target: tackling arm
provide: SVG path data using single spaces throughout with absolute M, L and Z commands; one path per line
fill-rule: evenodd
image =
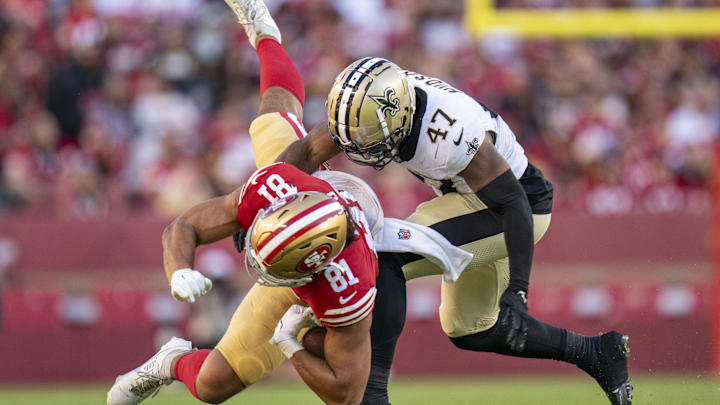
M 231 235 L 241 230 L 237 217 L 237 205 L 241 189 L 239 189 L 227 195 L 209 200 L 196 205 L 181 215 L 165 228 L 162 236 L 164 269 L 168 280 L 172 282 L 173 273 L 180 269 L 192 268 L 194 260 L 195 249 L 197 245 L 213 243 Z
M 510 275 L 510 283 L 508 290 L 526 293 L 528 286 L 534 246 L 532 211 L 525 192 L 519 182 L 515 177 L 503 157 L 495 150 L 491 135 L 486 133 L 485 139 L 470 163 L 460 175 L 465 179 L 471 189 L 476 191 L 476 195 L 487 205 L 490 210 L 501 216 L 509 259 Z
M 371 351 L 370 330 L 372 315 L 357 323 L 346 327 L 334 328 L 327 328 L 327 332 L 324 345 L 325 359 L 314 356 L 306 350 L 298 351 L 289 359 L 307 385 L 327 404 L 357 404 L 361 402 L 370 372 Z
M 288 163 L 307 173 L 311 174 L 319 168 L 321 164 L 338 154 L 340 150 L 333 141 L 328 129 L 328 125 L 327 120 L 312 129 L 306 137 L 296 141 L 286 148 L 278 157 L 275 161 Z

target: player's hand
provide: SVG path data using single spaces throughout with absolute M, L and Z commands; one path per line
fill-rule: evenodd
M 524 351 L 524 347 L 527 339 L 528 330 L 527 315 L 528 310 L 527 305 L 527 292 L 523 290 L 516 290 L 509 287 L 503 294 L 500 301 L 501 313 L 500 325 L 507 330 L 507 335 L 505 341 L 513 351 L 520 352 Z
M 233 239 L 234 245 L 238 253 L 242 253 L 245 247 L 245 245 L 246 231 L 241 229 L 240 231 L 234 234 L 233 235 Z
M 189 268 L 185 268 L 174 272 L 171 279 L 171 289 L 173 298 L 179 301 L 194 303 L 198 297 L 204 295 L 212 289 L 212 281 L 197 270 L 193 270 Z
M 297 336 L 302 329 L 307 327 L 320 325 L 311 308 L 298 305 L 292 305 L 279 321 L 272 337 L 269 342 L 279 347 L 288 359 L 296 352 L 305 348 L 297 341 Z

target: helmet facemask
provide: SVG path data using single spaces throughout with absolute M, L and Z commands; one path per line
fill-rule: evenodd
M 390 134 L 382 141 L 371 146 L 360 148 L 355 142 L 349 142 L 346 146 L 339 143 L 339 137 L 334 135 L 331 129 L 335 143 L 342 148 L 346 156 L 352 161 L 358 164 L 363 165 L 370 166 L 377 170 L 381 170 L 397 156 L 403 141 L 406 137 L 401 128 L 397 128 L 394 132 Z

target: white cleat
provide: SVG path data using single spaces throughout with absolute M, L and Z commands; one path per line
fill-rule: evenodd
M 271 37 L 281 44 L 281 34 L 279 29 L 263 0 L 224 0 L 238 17 L 238 21 L 244 28 L 252 46 L 256 47 L 258 37 L 264 36 Z
M 163 385 L 169 385 L 173 380 L 171 376 L 171 366 L 173 359 L 180 355 L 193 352 L 192 343 L 174 336 L 170 341 L 163 345 L 157 353 L 142 365 L 129 372 L 118 377 L 107 394 L 107 405 L 137 405 L 151 395 L 155 395 Z

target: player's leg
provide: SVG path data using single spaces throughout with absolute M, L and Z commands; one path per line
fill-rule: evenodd
M 276 368 L 285 358 L 278 348 L 268 343 L 278 321 L 290 306 L 300 302 L 289 288 L 273 288 L 254 285 L 236 310 L 225 334 L 213 351 L 199 351 L 181 356 L 175 360 L 173 377 L 183 382 L 195 397 L 207 403 L 220 403 L 238 393 Z
M 250 134 L 256 158 L 256 165 L 260 167 L 273 162 L 281 152 L 285 150 L 291 143 L 306 135 L 305 130 L 301 123 L 304 98 L 304 89 L 302 80 L 299 73 L 285 52 L 280 43 L 271 38 L 262 38 L 257 47 L 261 73 L 260 82 L 261 101 L 257 118 L 251 123 Z
M 301 124 L 305 92 L 301 76 L 281 45 L 281 33 L 262 0 L 225 0 L 238 17 L 238 21 L 244 28 L 250 43 L 257 51 L 260 64 L 260 88 L 261 100 L 258 116 L 253 122 L 250 128 L 250 134 L 256 156 L 256 165 L 260 167 L 272 163 L 279 154 L 291 143 L 305 134 Z
M 261 101 L 257 115 L 273 113 L 291 113 L 301 120 L 305 94 L 304 84 L 299 73 L 279 41 L 271 37 L 261 37 L 256 47 L 260 65 L 260 87 Z
M 195 397 L 207 403 L 221 403 L 251 385 L 275 369 L 285 358 L 280 350 L 268 342 L 279 320 L 291 305 L 301 303 L 289 288 L 274 288 L 254 285 L 237 308 L 225 334 L 215 349 L 204 356 L 198 355 L 199 351 L 180 357 L 173 368 L 175 372 L 174 377 L 183 382 Z
M 522 351 L 513 351 L 507 341 L 509 327 L 497 321 L 505 315 L 499 305 L 500 298 L 509 281 L 509 270 L 506 247 L 502 233 L 502 223 L 473 195 L 462 195 L 451 193 L 420 205 L 409 220 L 431 227 L 445 236 L 454 244 L 460 246 L 474 254 L 473 260 L 455 283 L 443 283 L 440 316 L 443 329 L 457 347 L 468 350 L 491 352 L 521 357 L 554 359 L 575 364 L 595 378 L 609 396 L 619 387 L 618 395 L 623 396 L 622 390 L 630 389 L 627 370 L 627 339 L 615 331 L 599 337 L 589 338 L 544 323 L 525 314 L 528 326 L 527 341 Z M 403 269 L 408 279 L 429 274 L 436 274 L 440 272 L 425 259 L 415 260 L 405 263 Z M 550 215 L 533 215 L 536 242 L 541 238 L 549 227 Z M 612 403 L 628 403 L 621 398 Z
M 275 369 L 285 358 L 281 351 L 269 342 L 278 321 L 292 304 L 302 304 L 289 288 L 272 288 L 255 285 L 248 293 L 236 311 L 225 334 L 214 350 L 193 350 L 191 342 L 178 338 L 174 338 L 164 345 L 159 352 L 141 366 L 119 377 L 108 393 L 108 405 L 135 405 L 154 393 L 163 385 L 167 385 L 176 379 L 183 382 L 193 396 L 206 403 L 220 403 L 241 391 Z
M 207 403 L 219 403 L 242 391 L 245 387 L 239 379 L 232 368 L 217 349 L 211 350 L 200 350 L 177 357 L 174 361 L 172 367 L 173 373 L 172 377 L 184 383 L 191 394 L 200 400 Z
M 506 287 L 509 279 L 508 259 L 504 258 L 484 267 L 462 274 L 456 283 L 450 284 L 443 283 L 443 294 L 440 312 L 443 328 L 457 347 L 468 350 L 495 353 L 517 357 L 552 359 L 574 364 L 594 378 L 610 398 L 613 404 L 628 404 L 632 387 L 629 382 L 627 363 L 627 337 L 614 331 L 593 337 L 582 336 L 571 331 L 553 326 L 536 319 L 528 314 L 521 314 L 527 325 L 526 341 L 522 350 L 515 350 L 507 341 L 511 327 L 503 321 L 507 307 L 499 307 L 499 299 Z
M 257 118 L 251 123 L 250 134 L 256 158 L 256 165 L 260 167 L 273 162 L 281 152 L 285 150 L 291 143 L 306 135 L 305 130 L 302 125 L 302 109 L 304 101 L 304 89 L 302 80 L 299 73 L 285 52 L 280 43 L 271 38 L 265 38 L 260 40 L 257 47 L 261 73 L 260 82 L 261 101 Z
M 406 296 L 405 279 L 402 272 L 400 259 L 393 253 L 378 253 L 379 273 L 376 281 L 377 291 L 371 329 L 372 354 L 371 359 L 371 371 L 365 393 L 363 398 L 362 405 L 385 405 L 389 404 L 387 387 L 396 344 L 404 326 L 406 309 Z

